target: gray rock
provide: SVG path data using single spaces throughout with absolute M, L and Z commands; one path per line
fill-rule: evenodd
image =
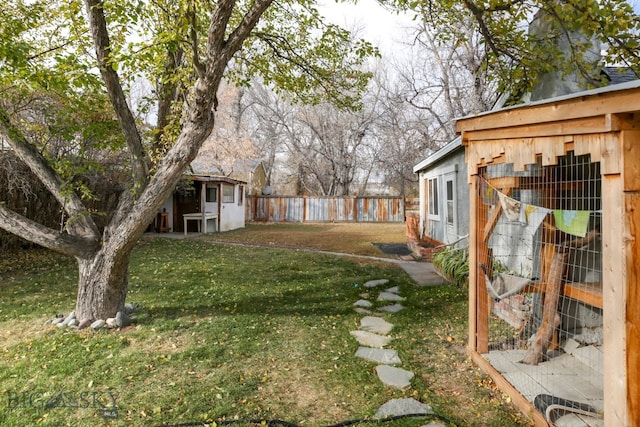
M 130 325 L 131 324 L 131 320 L 129 316 L 123 312 L 121 311 L 120 311 L 116 313 L 115 322 L 116 320 L 116 326 L 119 327 L 125 327 Z
M 371 316 L 364 316 L 361 320 L 359 329 L 383 335 L 387 335 L 393 328 L 393 324 L 390 323 L 379 317 Z
M 116 319 L 114 318 L 108 318 L 107 320 L 106 318 L 106 323 L 107 327 L 111 328 L 115 328 L 116 326 Z
M 402 399 L 395 399 L 385 403 L 378 410 L 375 415 L 375 418 L 382 418 L 391 416 L 410 415 L 416 415 L 420 414 L 427 415 L 435 414 L 430 406 L 422 403 L 412 398 L 404 398 Z
M 57 325 L 58 324 L 62 323 L 64 320 L 64 318 L 57 317 L 57 318 L 52 319 L 51 324 Z
M 126 303 L 124 307 L 124 312 L 128 315 L 132 315 L 135 310 L 135 305 L 130 303 Z
M 378 308 L 378 310 L 392 313 L 396 313 L 400 311 L 405 308 L 404 306 L 398 303 L 393 305 L 385 306 Z
M 410 387 L 410 380 L 414 377 L 414 373 L 403 369 L 386 365 L 380 365 L 376 367 L 376 371 L 379 378 L 384 384 L 390 387 L 402 390 L 406 388 Z
M 353 310 L 356 312 L 360 314 L 369 314 L 373 313 L 371 311 L 364 308 L 358 307 L 357 307 Z
M 75 312 L 71 312 L 63 321 L 62 323 L 65 325 L 68 325 L 70 321 L 75 319 Z
M 55 325 L 59 328 L 63 328 L 67 326 L 64 322 L 60 322 Z
M 103 328 L 106 324 L 104 320 L 100 319 L 99 319 L 95 321 L 90 325 L 92 329 L 97 330 Z
M 364 287 L 370 288 L 380 286 L 389 283 L 389 280 L 387 279 L 376 279 L 378 280 L 373 280 L 367 281 L 364 285 Z
M 356 352 L 355 356 L 378 363 L 383 364 L 402 364 L 401 360 L 398 355 L 396 350 L 388 349 L 384 349 L 364 347 L 359 347 Z
M 399 293 L 399 286 L 394 286 L 396 287 L 389 288 L 385 290 L 386 292 L 393 293 Z
M 84 329 L 88 327 L 92 324 L 93 320 L 89 319 L 85 319 L 79 323 L 78 328 L 80 330 Z
M 44 323 L 45 327 L 47 325 L 51 325 L 54 319 L 49 319 Z
M 67 325 L 67 326 L 72 327 L 77 327 L 78 323 L 77 319 L 74 317 L 75 318 L 71 319 Z
M 363 299 L 369 298 L 370 294 L 371 293 L 365 292 L 363 293 L 361 293 L 360 296 L 361 298 L 365 298 Z
M 406 299 L 394 293 L 388 292 L 381 292 L 376 300 L 381 301 L 402 301 Z
M 357 301 L 352 305 L 359 307 L 372 307 L 373 305 L 371 302 L 363 299 Z
M 358 331 L 350 331 L 350 334 L 355 337 L 360 344 L 364 346 L 376 348 L 382 348 L 389 344 L 392 340 L 391 337 L 379 335 L 368 331 L 356 330 Z

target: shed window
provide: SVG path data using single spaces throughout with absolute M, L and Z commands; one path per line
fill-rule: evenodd
M 454 189 L 452 180 L 446 180 L 446 206 L 447 210 L 446 215 L 446 220 L 448 225 L 454 225 Z
M 223 185 L 222 190 L 223 194 L 222 201 L 224 203 L 233 203 L 235 200 L 235 187 L 231 185 Z
M 428 213 L 430 217 L 435 217 L 436 220 L 439 215 L 439 211 L 438 206 L 439 206 L 438 183 L 438 178 L 437 177 L 428 179 Z
M 218 191 L 217 187 L 207 187 L 206 190 L 206 202 L 209 203 L 217 203 L 218 199 Z

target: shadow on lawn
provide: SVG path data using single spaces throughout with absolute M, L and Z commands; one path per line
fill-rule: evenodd
M 346 295 L 331 295 L 322 291 L 311 292 L 307 290 L 286 291 L 283 295 L 261 296 L 247 296 L 235 299 L 220 300 L 209 296 L 204 296 L 195 304 L 176 305 L 178 304 L 156 305 L 142 310 L 148 312 L 148 316 L 140 316 L 138 323 L 150 323 L 155 318 L 162 318 L 175 319 L 187 316 L 211 317 L 237 315 L 303 316 L 341 316 L 354 314 L 351 301 L 355 301 L 357 297 L 350 297 Z

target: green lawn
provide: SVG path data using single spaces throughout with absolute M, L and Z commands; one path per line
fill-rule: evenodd
M 408 276 L 395 265 L 291 250 L 226 246 L 204 239 L 176 240 L 159 239 L 143 241 L 136 250 L 131 264 L 128 302 L 140 304 L 133 326 L 120 331 L 74 331 L 42 326 L 46 319 L 74 308 L 76 274 L 74 262 L 42 251 L 26 253 L 29 262 L 5 262 L 0 285 L 0 426 L 124 426 L 199 425 L 211 420 L 279 419 L 302 426 L 323 426 L 351 419 L 369 419 L 381 404 L 393 398 L 412 397 L 432 405 L 436 413 L 461 426 L 512 426 L 522 422 L 514 409 L 466 359 L 463 348 L 466 337 L 466 293 L 452 286 L 421 288 L 414 286 Z M 404 368 L 416 372 L 411 389 L 403 391 L 387 389 L 376 377 L 374 364 L 353 357 L 358 345 L 348 332 L 357 328 L 361 316 L 352 310 L 366 280 L 388 277 L 391 286 L 400 286 L 407 310 L 386 317 L 395 325 L 393 347 L 399 352 Z M 417 426 L 429 423 L 424 419 L 405 419 L 384 424 L 396 426 Z M 116 419 L 104 419 L 99 409 L 118 409 Z M 44 404 L 57 396 L 59 407 L 43 408 Z

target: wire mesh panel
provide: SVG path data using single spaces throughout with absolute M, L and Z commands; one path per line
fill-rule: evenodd
M 601 214 L 601 182 L 600 163 L 590 161 L 590 155 L 576 156 L 571 152 L 559 158 L 554 166 L 542 166 L 540 162 L 528 166 L 522 171 L 516 171 L 511 164 L 489 165 L 478 173 L 477 233 L 476 248 L 478 266 L 477 333 L 480 350 L 495 368 L 552 423 L 559 425 L 583 426 L 603 425 L 601 414 L 603 407 L 603 365 L 602 354 L 603 334 Z

